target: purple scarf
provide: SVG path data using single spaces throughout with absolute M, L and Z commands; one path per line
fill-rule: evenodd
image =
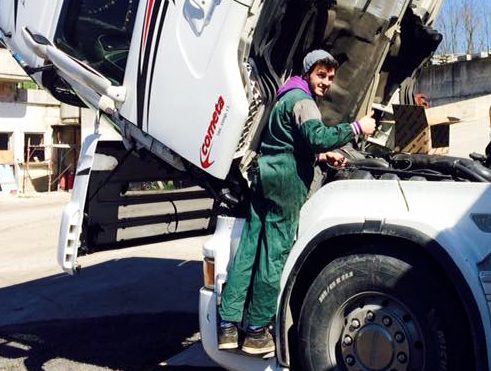
M 298 76 L 293 76 L 285 82 L 285 84 L 281 86 L 278 90 L 276 98 L 278 99 L 288 92 L 294 89 L 300 89 L 310 96 L 312 98 L 312 94 L 309 87 L 308 83 L 302 77 Z

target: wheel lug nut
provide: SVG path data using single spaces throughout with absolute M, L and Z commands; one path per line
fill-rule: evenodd
M 397 356 L 398 361 L 401 363 L 406 363 L 407 361 L 407 356 L 406 354 L 401 352 Z
M 382 322 L 383 322 L 384 325 L 388 327 L 391 326 L 392 322 L 391 318 L 386 316 L 387 317 L 384 317 Z
M 357 319 L 353 319 L 351 323 L 352 327 L 356 329 L 358 329 L 360 326 L 360 321 Z
M 349 366 L 353 366 L 355 363 L 355 358 L 352 356 L 347 356 L 346 358 L 346 362 Z
M 369 321 L 373 321 L 375 318 L 375 314 L 373 312 L 369 311 L 368 313 L 367 311 L 366 318 Z
M 350 346 L 353 342 L 353 340 L 350 336 L 347 335 L 344 337 L 344 341 L 343 341 L 346 346 Z
M 398 343 L 402 343 L 403 342 L 405 338 L 403 334 L 399 332 L 398 331 L 395 335 L 395 339 Z

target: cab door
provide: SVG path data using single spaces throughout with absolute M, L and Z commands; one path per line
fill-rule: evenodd
M 122 115 L 178 154 L 205 171 L 219 178 L 226 178 L 248 113 L 248 104 L 241 76 L 241 63 L 238 59 L 238 48 L 241 35 L 248 13 L 248 6 L 235 1 L 203 0 L 166 1 L 166 0 L 141 2 L 137 20 L 130 50 L 124 84 L 127 88 L 128 96 L 120 111 Z

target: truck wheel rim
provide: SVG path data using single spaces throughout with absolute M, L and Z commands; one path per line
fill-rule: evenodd
M 345 366 L 347 370 L 387 370 L 391 371 L 410 370 L 422 370 L 424 365 L 424 338 L 416 316 L 403 303 L 391 296 L 378 292 L 368 292 L 353 296 L 345 302 L 337 312 L 330 327 L 328 344 L 336 344 L 336 346 L 330 346 L 329 353 L 332 359 L 336 359 L 337 363 Z

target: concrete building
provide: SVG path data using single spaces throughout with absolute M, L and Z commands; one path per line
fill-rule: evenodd
M 80 142 L 80 109 L 62 105 L 45 91 L 37 88 L 33 82 L 15 62 L 8 51 L 0 48 L 0 192 L 21 192 L 54 190 L 60 187 L 67 188 L 71 172 L 75 170 L 77 152 Z
M 470 152 L 484 153 L 485 148 L 490 141 L 490 128 L 491 88 L 491 53 L 480 53 L 482 54 L 457 56 L 435 57 L 433 65 L 426 67 L 419 77 L 414 92 L 425 96 L 431 108 L 436 107 L 447 116 L 460 118 L 460 123 L 450 126 L 450 150 L 449 154 L 461 157 L 467 157 Z

